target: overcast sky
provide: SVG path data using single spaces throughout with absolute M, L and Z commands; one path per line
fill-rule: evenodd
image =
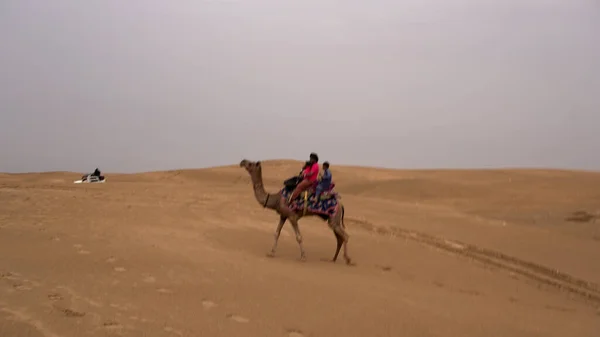
M 408 168 L 456 167 L 550 167 L 600 170 L 600 4 L 593 0 L 268 0 L 193 0 L 0 0 L 0 171 L 13 172 L 55 170 L 125 172 L 200 167 L 239 163 L 242 158 L 257 159 L 292 158 L 304 160 L 312 150 L 331 163 Z

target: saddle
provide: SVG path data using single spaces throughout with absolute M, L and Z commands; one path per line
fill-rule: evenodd
M 294 176 L 284 181 L 284 187 L 286 191 L 291 192 L 292 192 L 303 179 L 302 177 L 298 176 Z

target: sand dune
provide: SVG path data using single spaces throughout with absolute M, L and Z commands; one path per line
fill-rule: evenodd
M 257 204 L 247 172 L 236 166 L 135 174 L 108 174 L 106 185 L 73 185 L 81 174 L 65 172 L 18 174 L 0 174 L 0 337 L 28 336 L 247 336 L 358 336 L 597 336 L 600 329 L 600 220 L 600 173 L 551 170 L 389 170 L 360 167 L 333 167 L 334 178 L 345 203 L 350 253 L 357 265 L 333 264 L 320 261 L 333 255 L 336 239 L 323 221 L 312 217 L 299 220 L 309 261 L 298 262 L 299 251 L 289 224 L 283 231 L 276 259 L 266 258 L 279 216 Z M 283 179 L 297 172 L 302 163 L 291 161 L 263 161 L 266 188 L 275 193 Z

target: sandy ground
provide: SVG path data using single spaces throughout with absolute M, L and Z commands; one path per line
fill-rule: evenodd
M 69 173 L 0 174 L 0 337 L 116 336 L 335 336 L 513 336 L 598 336 L 600 329 L 600 220 L 566 221 L 574 211 L 600 214 L 600 173 L 546 170 L 400 171 L 351 167 L 333 167 L 334 177 L 346 208 L 346 223 L 350 236 L 349 251 L 357 266 L 320 261 L 333 255 L 336 240 L 324 221 L 308 217 L 299 221 L 309 261 L 298 262 L 299 250 L 289 225 L 284 228 L 276 258 L 267 258 L 279 216 L 255 202 L 248 173 L 237 166 L 221 168 L 147 173 L 131 175 L 107 175 L 107 184 L 72 184 L 81 174 Z M 300 162 L 279 161 L 262 163 L 267 189 L 275 193 L 283 179 L 299 171 Z

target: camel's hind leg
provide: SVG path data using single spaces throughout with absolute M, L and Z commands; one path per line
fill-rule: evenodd
M 278 243 L 278 240 L 280 236 L 281 231 L 287 219 L 287 216 L 280 215 L 280 220 L 274 234 L 274 242 L 271 251 L 266 255 L 269 257 L 274 257 L 275 255 Z
M 347 264 L 351 266 L 352 262 L 351 259 L 348 254 L 348 247 L 347 247 L 349 239 L 349 235 L 346 232 L 342 227 L 338 225 L 334 228 L 335 234 L 341 236 L 343 241 L 342 246 L 343 244 L 343 252 L 344 258 Z
M 328 222 L 330 226 L 334 232 L 337 241 L 337 245 L 336 252 L 332 261 L 335 262 L 339 253 L 340 247 L 343 246 L 344 254 L 344 258 L 349 266 L 352 262 L 350 256 L 349 258 L 347 244 L 348 244 L 349 236 L 346 231 L 344 221 L 343 223 L 345 210 L 342 205 L 339 212 Z
M 336 238 L 337 244 L 335 253 L 331 261 L 334 262 L 337 260 L 339 253 L 344 241 L 344 238 L 336 232 L 334 231 L 335 236 Z

